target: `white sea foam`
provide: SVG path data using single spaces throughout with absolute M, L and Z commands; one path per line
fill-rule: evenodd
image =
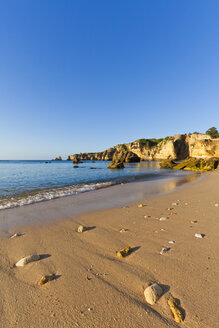
M 69 186 L 61 187 L 49 189 L 44 189 L 30 192 L 30 193 L 25 192 L 25 196 L 24 194 L 18 194 L 15 196 L 2 199 L 0 199 L 0 210 L 2 210 L 31 204 L 44 201 L 62 197 L 74 195 L 85 192 L 90 191 L 96 190 L 102 188 L 107 187 L 113 184 L 112 182 L 103 182 L 105 183 L 83 184 L 85 185 Z

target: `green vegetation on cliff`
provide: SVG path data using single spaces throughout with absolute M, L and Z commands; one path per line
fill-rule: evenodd
M 216 127 L 213 127 L 209 128 L 206 132 L 206 134 L 211 136 L 213 138 L 219 138 L 219 133 Z

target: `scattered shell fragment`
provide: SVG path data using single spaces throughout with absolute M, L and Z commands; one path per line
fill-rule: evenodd
M 53 275 L 48 275 L 41 277 L 41 278 L 38 283 L 39 286 L 43 285 L 50 281 L 54 280 L 56 276 L 55 274 L 51 274 Z
M 77 232 L 81 233 L 85 231 L 85 227 L 81 225 L 80 227 L 79 225 Z
M 152 305 L 154 305 L 158 300 L 162 294 L 163 292 L 161 287 L 156 283 L 153 284 L 145 289 L 144 294 L 144 295 L 146 302 Z
M 170 297 L 168 300 L 168 304 L 173 315 L 176 322 L 178 323 L 182 323 L 183 321 L 183 316 L 182 312 L 179 308 L 178 301 L 177 303 L 176 299 L 171 296 Z
M 148 215 L 145 215 L 144 217 L 145 219 L 150 218 L 152 217 Z
M 171 249 L 169 248 L 163 247 L 161 251 L 160 252 L 161 256 L 162 255 L 166 253 Z
M 190 223 L 193 224 L 197 223 L 199 221 L 195 220 L 191 220 Z
M 158 220 L 163 221 L 164 221 L 168 219 L 168 217 L 162 217 Z
M 129 246 L 127 247 L 126 247 L 121 250 L 116 252 L 117 257 L 122 258 L 130 254 L 132 250 L 130 246 Z
M 175 244 L 175 241 L 171 240 L 170 242 L 169 240 L 169 244 Z
M 19 237 L 23 234 L 19 233 L 16 233 L 14 234 L 10 237 L 11 239 L 17 237 Z
M 32 262 L 37 261 L 40 259 L 40 255 L 34 254 L 32 255 L 30 255 L 21 259 L 15 264 L 17 267 L 21 267 L 26 265 L 27 264 Z
M 179 204 L 175 202 L 171 204 L 173 205 L 174 206 L 180 205 Z
M 205 236 L 205 234 L 196 233 L 195 236 L 197 238 L 204 238 Z
M 141 208 L 145 206 L 143 204 L 139 204 L 138 207 Z
M 218 207 L 219 205 L 219 204 L 215 204 L 215 207 Z
M 168 208 L 169 211 L 173 210 L 175 208 Z
M 185 203 L 186 207 L 188 204 L 189 203 Z

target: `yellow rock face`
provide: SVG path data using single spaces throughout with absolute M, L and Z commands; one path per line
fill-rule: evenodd
M 116 255 L 118 256 L 116 257 L 122 258 L 130 254 L 131 252 L 131 247 L 129 246 L 119 251 L 117 251 Z
M 178 323 L 182 323 L 183 321 L 183 315 L 180 309 L 179 309 L 177 301 L 171 296 L 168 301 L 168 306 L 169 304 L 172 313 L 176 322 Z

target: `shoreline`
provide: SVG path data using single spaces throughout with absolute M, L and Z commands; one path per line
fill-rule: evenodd
M 67 195 L 63 197 L 59 197 L 52 199 L 14 207 L 0 210 L 0 230 L 7 230 L 14 226 L 14 227 L 26 224 L 41 224 L 58 220 L 64 218 L 72 218 L 90 212 L 124 206 L 135 202 L 154 197 L 158 197 L 165 193 L 172 192 L 176 189 L 187 184 L 188 183 L 197 182 L 205 177 L 204 174 L 194 173 L 180 175 L 181 171 L 176 175 L 164 174 L 157 176 L 152 175 L 145 180 L 130 181 L 126 183 L 113 184 L 113 185 L 72 195 Z
M 182 327 L 191 328 L 214 328 L 218 322 L 215 290 L 218 279 L 216 268 L 219 249 L 218 241 L 219 219 L 219 197 L 219 172 L 207 173 L 205 179 L 199 179 L 194 183 L 189 183 L 168 193 L 142 201 L 143 207 L 139 208 L 137 202 L 133 202 L 127 206 L 107 209 L 81 214 L 74 220 L 63 215 L 63 219 L 52 223 L 20 226 L 19 230 L 9 229 L 10 233 L 21 232 L 22 236 L 10 239 L 6 233 L 0 240 L 0 269 L 1 292 L 0 308 L 1 312 L 0 327 L 20 327 L 24 328 L 35 327 L 47 328 L 58 327 L 123 328 L 180 327 L 174 320 L 167 304 L 167 298 L 170 293 L 179 300 L 185 315 Z M 155 281 L 163 287 L 163 294 L 157 303 L 152 306 L 145 301 L 143 292 L 148 283 Z M 29 264 L 23 268 L 13 268 L 14 264 L 21 258 L 31 254 L 43 254 L 42 260 Z M 134 251 L 124 259 L 116 258 L 116 251 L 130 245 Z M 43 275 L 56 274 L 57 278 L 43 286 L 37 286 L 37 282 Z M 89 229 L 83 233 L 76 233 L 77 227 L 82 224 Z M 160 255 L 161 247 L 171 247 L 166 254 Z M 204 239 L 195 238 L 195 233 L 205 233 Z M 160 221 L 159 217 L 170 217 L 164 221 Z M 169 244 L 169 240 L 174 240 L 176 244 Z M 119 229 L 128 229 L 121 233 Z M 198 221 L 191 225 L 191 220 Z M 145 219 L 144 215 L 151 216 Z

